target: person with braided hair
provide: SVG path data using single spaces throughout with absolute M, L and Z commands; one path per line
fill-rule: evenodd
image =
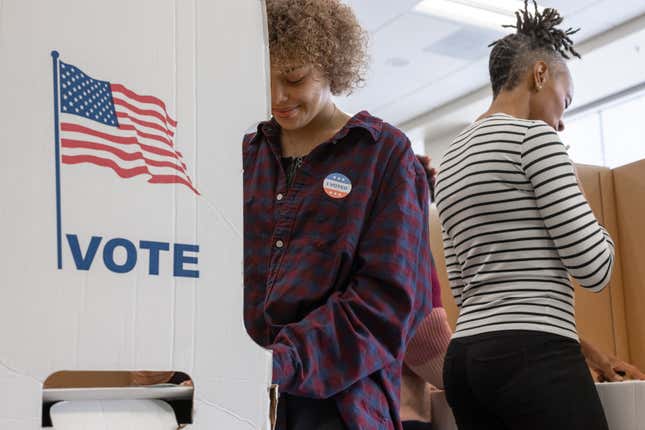
M 574 318 L 574 291 L 568 276 L 574 277 L 583 287 L 595 292 L 602 290 L 609 282 L 614 261 L 614 245 L 608 233 L 596 220 L 580 188 L 574 167 L 556 131 L 564 130 L 563 114 L 573 98 L 573 82 L 565 60 L 572 56 L 579 57 L 570 38 L 577 30 L 559 28 L 563 19 L 556 9 L 547 8 L 540 12 L 535 1 L 533 12 L 525 0 L 524 9 L 516 13 L 515 32 L 491 44 L 489 67 L 493 98 L 490 108 L 454 139 L 439 167 L 435 196 L 443 231 L 446 262 L 451 289 L 459 309 L 457 325 L 445 358 L 443 376 L 447 398 L 460 430 L 479 429 L 567 429 L 606 430 L 607 422 L 582 350 L 593 360 L 593 351 L 588 343 L 580 344 Z M 614 368 L 606 372 L 611 380 Z

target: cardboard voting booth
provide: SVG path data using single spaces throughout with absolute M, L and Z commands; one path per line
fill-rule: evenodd
M 34 429 L 42 427 L 43 380 L 62 370 L 170 370 L 186 372 L 194 381 L 193 429 L 266 429 L 268 420 L 271 355 L 248 338 L 243 322 L 242 135 L 252 124 L 268 117 L 268 55 L 263 1 L 255 0 L 154 0 L 97 2 L 82 0 L 5 0 L 0 2 L 0 118 L 2 190 L 0 272 L 0 429 Z

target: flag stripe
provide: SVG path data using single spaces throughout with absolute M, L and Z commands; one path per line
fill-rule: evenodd
M 132 111 L 124 106 L 115 106 L 115 113 L 121 112 L 127 114 L 131 117 L 141 121 L 144 121 L 156 124 L 164 130 L 162 134 L 163 136 L 168 137 L 168 132 L 172 132 L 174 134 L 176 130 L 165 122 L 161 121 L 159 117 L 155 117 L 147 115 L 143 115 L 139 113 Z M 156 133 L 157 131 L 151 128 L 146 127 L 144 131 Z M 136 107 L 140 110 L 146 110 L 146 106 L 142 107 Z
M 118 107 L 122 107 L 140 115 L 145 116 L 153 117 L 159 119 L 163 124 L 168 124 L 165 118 L 159 112 L 155 110 L 145 109 L 140 108 L 128 102 L 127 100 L 119 98 L 113 96 L 113 102 L 118 111 Z
M 151 183 L 167 184 L 174 183 L 179 183 L 185 185 L 191 189 L 195 194 L 200 195 L 200 193 L 197 189 L 193 187 L 192 182 L 187 181 L 177 176 L 163 175 L 156 175 L 150 178 L 148 182 Z
M 127 144 L 115 143 L 102 138 L 81 133 L 64 132 L 61 138 L 76 141 L 81 141 L 106 145 L 125 152 L 130 153 L 142 152 L 146 158 L 150 158 L 159 161 L 169 161 L 181 166 L 185 170 L 187 170 L 187 165 L 180 159 L 147 151 L 137 144 Z
M 83 156 L 87 155 L 96 157 L 114 162 L 122 169 L 132 169 L 140 167 L 146 167 L 149 175 L 177 176 L 185 180 L 190 181 L 188 175 L 182 173 L 173 168 L 165 167 L 159 167 L 147 164 L 144 160 L 139 159 L 131 161 L 125 161 L 110 152 L 92 149 L 78 148 L 62 148 L 62 154 L 66 156 Z
M 137 94 L 124 86 L 120 84 L 114 84 L 116 83 L 110 85 L 113 93 L 119 93 L 124 95 L 132 99 L 142 103 L 149 103 L 154 104 L 162 108 L 165 114 L 167 122 L 174 127 L 176 127 L 177 122 L 171 118 L 167 111 L 165 103 L 161 100 L 153 96 L 145 96 Z
M 102 138 L 115 143 L 138 145 L 143 149 L 150 152 L 160 155 L 172 157 L 181 160 L 180 156 L 175 151 L 170 151 L 157 147 L 141 143 L 135 136 L 127 136 L 127 137 L 108 134 L 103 132 L 85 127 L 77 124 L 67 123 L 61 123 L 61 130 L 63 131 L 78 132 Z
M 166 134 L 169 137 L 173 137 L 175 133 L 155 123 L 138 119 L 134 116 L 126 112 L 122 111 L 117 111 L 116 114 L 117 118 L 122 119 L 127 119 L 137 125 L 146 127 L 151 128 Z
M 146 157 L 142 152 L 126 152 L 112 146 L 99 143 L 69 139 L 62 139 L 61 144 L 63 148 L 81 148 L 104 151 L 109 152 L 115 155 L 119 158 L 125 161 L 143 160 L 146 164 L 158 167 L 168 167 L 176 170 L 184 174 L 188 174 L 183 167 L 170 161 L 161 161 Z
M 160 147 L 156 141 L 152 141 L 148 139 L 132 136 L 132 132 L 120 130 L 114 127 L 103 125 L 98 125 L 93 128 L 86 127 L 87 120 L 80 120 L 81 124 L 76 124 L 64 123 L 64 128 L 61 137 L 75 140 L 79 140 L 110 145 L 117 148 L 130 153 L 140 150 L 144 152 L 147 157 L 157 159 L 176 160 L 185 169 L 187 169 L 186 164 L 177 152 L 169 150 L 166 146 Z M 114 139 L 109 137 L 114 135 Z M 66 118 L 70 120 L 73 118 Z
M 166 145 L 172 148 L 173 144 L 171 140 L 161 136 L 155 134 L 149 133 L 142 131 L 133 125 L 124 124 L 120 124 L 119 129 L 123 130 L 127 130 L 134 131 L 139 137 L 155 140 Z
M 144 121 L 156 124 L 164 130 L 163 135 L 167 137 L 169 132 L 175 134 L 175 128 L 172 127 L 165 122 L 160 120 L 159 117 L 155 117 L 147 115 L 143 115 L 139 113 L 132 111 L 124 106 L 115 106 L 115 111 L 116 113 L 120 112 L 128 114 L 131 117 L 141 121 Z M 143 107 L 135 106 L 140 110 L 146 110 L 147 105 Z M 146 131 L 155 132 L 152 128 L 146 128 Z
M 148 164 L 143 160 L 125 161 L 120 159 L 115 155 L 110 152 L 106 152 L 98 150 L 90 150 L 82 148 L 63 148 L 62 154 L 65 158 L 64 164 L 78 164 L 81 162 L 87 162 L 91 163 L 97 159 L 103 160 L 102 165 L 116 165 L 121 169 L 123 175 L 127 175 L 136 173 L 136 175 L 146 175 L 147 179 L 157 176 L 162 177 L 176 177 L 180 179 L 179 183 L 187 182 L 192 183 L 190 177 L 172 168 L 166 167 L 158 167 Z M 89 160 L 84 158 L 78 159 L 78 157 L 94 157 Z
M 65 164 L 75 164 L 88 163 L 110 168 L 121 177 L 126 179 L 143 174 L 151 174 L 146 166 L 141 166 L 129 169 L 120 167 L 115 161 L 91 155 L 62 155 L 62 162 Z

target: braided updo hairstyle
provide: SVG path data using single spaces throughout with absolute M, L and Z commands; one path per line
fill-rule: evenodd
M 533 0 L 534 14 L 528 11 L 528 0 L 524 0 L 524 10 L 515 11 L 516 24 L 503 26 L 509 28 L 515 28 L 516 32 L 494 42 L 489 45 L 493 47 L 489 60 L 489 71 L 494 99 L 504 89 L 509 90 L 514 88 L 519 82 L 523 74 L 532 63 L 538 59 L 542 59 L 550 62 L 568 60 L 570 54 L 580 58 L 579 54 L 574 50 L 571 36 L 580 30 L 570 28 L 563 30 L 556 28 L 564 19 L 556 9 L 546 8 L 540 13 L 538 9 L 537 2 Z

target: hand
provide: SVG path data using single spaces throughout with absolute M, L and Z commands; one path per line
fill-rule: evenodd
M 645 373 L 644 373 L 634 365 L 627 363 L 615 357 L 609 357 L 612 359 L 611 366 L 615 372 L 625 374 L 624 379 L 645 380 Z
M 597 375 L 599 382 L 613 382 L 622 381 L 625 379 L 634 379 L 645 380 L 645 374 L 636 367 L 617 358 L 611 355 L 604 353 L 588 342 L 580 338 L 581 348 L 582 352 L 588 365 Z
M 150 385 L 159 384 L 168 382 L 171 378 L 175 372 L 169 371 L 135 371 L 131 373 L 131 384 L 135 386 Z

